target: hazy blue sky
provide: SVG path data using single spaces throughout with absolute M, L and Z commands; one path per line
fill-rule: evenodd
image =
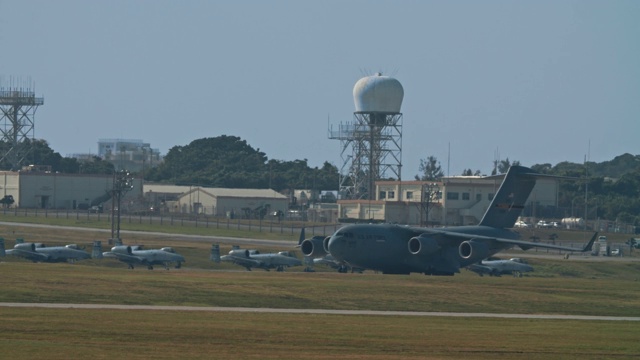
M 497 154 L 528 166 L 538 163 L 581 162 L 589 150 L 591 161 L 603 162 L 623 153 L 640 154 L 640 1 L 268 1 L 0 0 L 0 75 L 6 86 L 10 76 L 31 79 L 46 102 L 36 113 L 35 134 L 64 156 L 74 153 L 96 153 L 98 138 L 142 139 L 164 153 L 175 145 L 186 145 L 197 138 L 236 135 L 276 160 L 308 159 L 310 166 L 321 166 L 326 160 L 340 167 L 340 141 L 328 139 L 328 116 L 333 125 L 353 120 L 353 87 L 358 78 L 381 71 L 398 79 L 404 86 L 403 179 L 411 179 L 417 173 L 420 159 L 436 155 L 446 172 L 450 145 L 450 175 L 459 175 L 466 167 L 488 173 Z

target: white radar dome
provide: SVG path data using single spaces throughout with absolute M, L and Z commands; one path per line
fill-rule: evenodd
M 400 82 L 394 78 L 383 76 L 379 73 L 375 75 L 362 78 L 356 82 L 353 91 L 354 100 L 356 112 L 371 113 L 400 113 L 404 92 L 403 88 Z

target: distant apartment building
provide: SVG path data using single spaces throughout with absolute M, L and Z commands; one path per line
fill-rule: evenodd
M 152 149 L 149 143 L 145 143 L 139 139 L 100 139 L 98 143 L 98 156 L 107 161 L 112 163 L 117 171 L 122 170 L 126 170 L 134 172 L 144 171 L 145 168 L 151 168 L 156 166 L 162 162 L 162 157 L 158 149 Z

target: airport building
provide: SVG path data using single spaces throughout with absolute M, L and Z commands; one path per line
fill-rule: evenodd
M 449 226 L 478 224 L 488 207 L 502 182 L 502 177 L 455 176 L 442 178 L 439 182 L 416 181 L 379 181 L 375 182 L 376 192 L 376 200 L 338 200 L 340 221 L 347 222 L 367 221 L 386 222 L 412 225 Z M 535 217 L 535 206 L 557 206 L 558 196 L 558 186 L 557 181 L 549 179 L 539 179 L 536 184 L 525 206 Z
M 266 215 L 276 213 L 284 214 L 288 211 L 289 198 L 271 189 L 243 189 L 213 188 L 194 186 L 186 186 L 155 184 L 144 184 L 144 199 L 154 211 L 189 214 L 202 214 L 235 218 L 257 218 L 261 215 Z
M 12 206 L 20 208 L 47 209 L 85 210 L 91 207 L 104 204 L 110 209 L 111 203 L 111 193 L 114 183 L 114 175 L 66 174 L 54 173 L 47 171 L 30 170 L 27 166 L 25 170 L 16 172 L 4 171 L 0 172 L 0 197 L 11 195 L 15 201 Z M 128 208 L 135 210 L 142 196 L 142 181 L 134 179 L 133 188 L 124 194 L 122 202 L 123 209 Z

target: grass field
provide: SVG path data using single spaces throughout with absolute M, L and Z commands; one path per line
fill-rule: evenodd
M 197 312 L 8 308 L 0 308 L 0 352 L 3 358 L 21 359 L 44 358 L 157 358 L 161 359 L 178 358 L 360 359 L 437 358 L 445 359 L 474 358 L 480 359 L 633 358 L 640 356 L 640 322 L 459 318 L 384 316 L 221 313 Z M 640 316 L 640 262 L 578 261 L 531 259 L 536 272 L 522 278 L 504 277 L 481 277 L 464 270 L 454 277 L 390 276 L 366 272 L 362 274 L 339 274 L 329 270 L 310 273 L 294 270 L 282 273 L 258 271 L 247 272 L 231 265 L 214 264 L 208 260 L 210 244 L 150 237 L 129 234 L 126 243 L 143 243 L 151 247 L 172 246 L 188 260 L 182 269 L 148 271 L 144 269 L 128 270 L 124 264 L 111 260 L 93 260 L 71 264 L 42 264 L 10 259 L 0 262 L 1 281 L 0 302 L 30 302 L 173 305 L 417 311 Z M 104 239 L 104 234 L 67 230 L 5 226 L 0 229 L 10 248 L 14 237 L 23 237 L 28 241 L 89 244 L 92 239 Z

